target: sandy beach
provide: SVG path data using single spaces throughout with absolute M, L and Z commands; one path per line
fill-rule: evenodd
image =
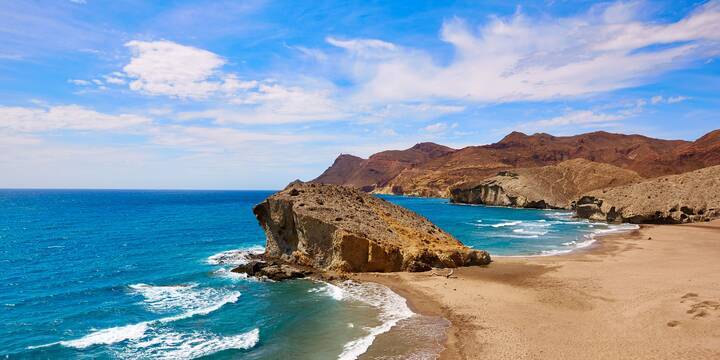
M 387 285 L 406 298 L 415 312 L 446 317 L 452 324 L 440 359 L 720 359 L 720 219 L 713 222 L 681 225 L 645 226 L 633 233 L 603 237 L 594 247 L 570 254 L 545 257 L 497 257 L 489 266 L 457 269 L 451 278 L 423 273 L 359 274 L 355 279 L 378 282 Z

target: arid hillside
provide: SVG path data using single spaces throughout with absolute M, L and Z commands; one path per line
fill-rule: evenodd
M 541 167 L 521 168 L 505 171 L 481 181 L 461 184 L 451 189 L 452 202 L 462 203 L 546 209 L 551 208 L 558 208 L 569 209 L 580 196 L 590 191 L 632 183 L 642 179 L 636 172 L 611 165 L 578 158 L 551 165 Z
M 376 154 L 366 160 L 343 155 L 314 182 L 350 185 L 368 191 L 425 196 L 435 196 L 450 197 L 450 188 L 465 183 L 481 181 L 504 170 L 537 167 L 556 164 L 567 160 L 579 158 L 606 164 L 633 171 L 645 178 L 674 174 L 720 164 L 720 130 L 716 130 L 694 141 L 656 139 L 640 135 L 628 135 L 603 132 L 595 132 L 572 136 L 554 136 L 542 133 L 528 135 L 518 132 L 511 133 L 498 142 L 490 145 L 472 146 L 457 150 L 430 143 L 423 143 L 403 151 L 387 151 Z

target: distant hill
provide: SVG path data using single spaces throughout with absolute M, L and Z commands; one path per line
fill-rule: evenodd
M 636 172 L 611 165 L 579 158 L 541 167 L 521 168 L 501 172 L 497 175 L 478 182 L 464 183 L 451 189 L 452 202 L 464 203 L 547 209 L 552 208 L 570 209 L 575 201 L 582 195 L 591 191 L 636 182 L 642 179 Z
M 505 170 L 553 165 L 564 161 L 578 158 L 611 165 L 633 171 L 645 178 L 681 173 L 720 164 L 720 130 L 716 130 L 694 141 L 656 139 L 640 135 L 615 134 L 601 131 L 571 136 L 554 136 L 543 133 L 528 135 L 515 131 L 493 145 L 472 146 L 457 150 L 433 143 L 423 143 L 406 150 L 380 152 L 365 159 L 342 154 L 315 182 L 348 185 L 368 191 L 425 196 L 435 196 L 450 197 L 450 188 L 460 184 L 483 180 Z
M 312 182 L 329 184 L 350 185 L 367 191 L 371 191 L 378 187 L 384 186 L 404 169 L 426 163 L 430 160 L 444 156 L 456 150 L 445 146 L 429 143 L 420 143 L 406 150 L 390 150 L 377 153 L 366 159 L 344 154 L 339 156 L 330 168 Z

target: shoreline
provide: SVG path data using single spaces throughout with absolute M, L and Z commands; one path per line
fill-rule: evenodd
M 515 359 L 594 358 L 720 358 L 720 275 L 720 230 L 720 219 L 711 222 L 676 225 L 643 225 L 638 229 L 623 233 L 599 236 L 592 245 L 566 253 L 542 256 L 496 257 L 490 265 L 455 269 L 454 277 L 448 278 L 422 273 L 355 274 L 353 280 L 381 283 L 405 298 L 413 312 L 428 316 L 441 316 L 450 322 L 440 359 L 450 360 L 482 357 Z M 628 343 L 623 347 L 611 344 Z

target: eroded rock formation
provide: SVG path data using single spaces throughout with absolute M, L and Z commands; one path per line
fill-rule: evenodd
M 350 187 L 295 182 L 285 189 L 271 196 L 254 208 L 254 213 L 267 235 L 266 258 L 318 269 L 345 272 L 359 272 L 424 271 L 434 267 L 452 267 L 489 264 L 491 258 L 487 252 L 468 248 L 456 239 L 416 213 Z
M 571 208 L 572 202 L 582 194 L 597 189 L 621 185 L 642 180 L 637 173 L 611 165 L 589 161 L 584 159 L 575 159 L 548 166 L 501 171 L 497 175 L 481 181 L 461 184 L 451 189 L 451 201 L 458 203 L 463 203 L 545 209 L 550 208 Z
M 627 185 L 591 192 L 583 196 L 577 201 L 576 210 L 578 216 L 593 220 L 613 222 L 648 223 L 680 223 L 702 221 L 706 221 L 720 216 L 720 165 L 702 169 L 677 175 L 665 176 Z

